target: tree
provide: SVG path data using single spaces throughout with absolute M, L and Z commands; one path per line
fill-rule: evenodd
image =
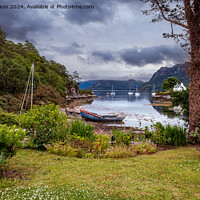
M 9 93 L 14 94 L 23 92 L 25 87 L 28 75 L 28 73 L 26 69 L 25 63 L 23 62 L 23 58 L 20 58 L 20 57 L 16 59 L 4 58 L 1 60 L 0 61 L 0 92 L 3 93 Z
M 81 78 L 79 76 L 77 71 L 74 71 L 73 74 L 73 78 L 74 82 L 77 82 L 81 80 Z
M 173 77 L 168 77 L 168 78 L 166 81 L 165 79 L 162 85 L 162 88 L 165 90 L 169 90 L 173 88 L 175 84 L 176 86 L 177 83 L 181 83 L 180 82 L 177 78 Z
M 1 29 L 1 25 L 0 28 L 0 45 L 6 44 L 5 43 L 7 34 Z
M 185 117 L 186 121 L 188 121 L 189 115 L 189 87 L 187 87 L 186 90 L 185 90 L 174 92 L 171 94 L 172 98 L 172 104 L 173 108 L 175 106 L 181 106 L 183 113 Z
M 195 130 L 195 128 L 200 126 L 200 85 L 200 0 L 140 0 L 146 3 L 149 3 L 151 7 L 150 10 L 145 10 L 143 13 L 147 15 L 153 13 L 154 15 L 153 22 L 164 20 L 168 21 L 171 25 L 172 32 L 168 36 L 178 40 L 179 42 L 179 38 L 184 38 L 185 34 L 182 34 L 185 32 L 189 39 L 190 48 L 190 58 L 191 62 L 190 75 L 191 82 L 190 86 L 189 101 L 189 127 L 190 131 Z M 183 33 L 179 34 L 175 34 L 173 30 L 173 25 L 177 25 L 183 28 Z

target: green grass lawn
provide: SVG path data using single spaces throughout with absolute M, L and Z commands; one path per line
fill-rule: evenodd
M 0 199 L 200 199 L 200 152 L 194 148 L 180 147 L 182 148 L 158 152 L 152 155 L 144 155 L 131 158 L 121 159 L 85 159 L 64 157 L 33 150 L 20 150 L 13 158 L 9 160 L 9 164 L 10 168 L 14 173 L 15 178 L 6 178 L 0 179 Z

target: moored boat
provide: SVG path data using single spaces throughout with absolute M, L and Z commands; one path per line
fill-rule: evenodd
M 80 111 L 81 115 L 82 118 L 87 119 L 92 121 L 101 122 L 114 122 L 121 121 L 125 118 L 124 116 L 112 115 L 98 115 L 97 113 L 89 112 L 85 110 L 81 109 Z

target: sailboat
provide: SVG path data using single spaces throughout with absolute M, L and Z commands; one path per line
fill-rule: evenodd
M 130 88 L 129 86 L 129 90 L 128 95 L 133 95 L 133 93 Z
M 155 89 L 155 85 L 154 83 L 151 95 L 154 96 L 156 95 Z
M 135 96 L 138 97 L 140 96 L 140 94 L 137 90 L 137 85 L 136 88 Z
M 115 92 L 113 90 L 113 84 L 112 86 L 112 90 L 110 94 L 111 95 L 115 95 Z

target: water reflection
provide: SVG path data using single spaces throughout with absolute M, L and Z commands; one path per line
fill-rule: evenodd
M 99 98 L 94 100 L 90 105 L 87 104 L 83 105 L 84 108 L 92 112 L 95 112 L 101 114 L 113 113 L 122 114 L 126 116 L 124 120 L 124 126 L 135 126 L 139 127 L 141 121 L 142 127 L 146 126 L 149 126 L 153 124 L 151 123 L 160 122 L 165 125 L 168 124 L 175 125 L 173 124 L 178 124 L 183 125 L 184 121 L 178 117 L 170 115 L 170 117 L 167 116 L 165 111 L 163 114 L 163 107 L 161 106 L 152 106 L 151 104 L 152 102 L 150 94 L 146 94 L 142 93 L 139 97 L 136 97 L 133 92 L 133 95 L 128 95 L 128 91 L 115 91 L 115 95 L 106 95 L 108 91 L 97 91 L 93 92 L 98 96 L 99 96 Z

